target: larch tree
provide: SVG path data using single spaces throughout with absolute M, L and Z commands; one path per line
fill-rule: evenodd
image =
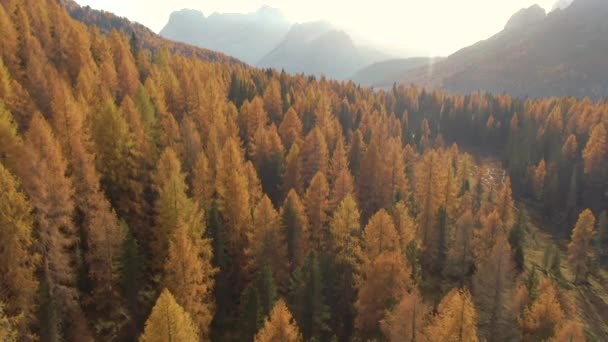
M 308 219 L 310 229 L 311 247 L 316 250 L 323 250 L 327 237 L 326 225 L 328 221 L 328 203 L 329 189 L 324 173 L 318 172 L 311 181 L 310 185 L 305 194 L 305 200 Z
M 0 340 L 7 342 L 18 342 L 18 331 L 14 325 L 14 324 L 6 314 L 4 310 L 4 304 L 0 302 Z
M 343 169 L 338 175 L 333 184 L 331 190 L 329 200 L 329 211 L 333 212 L 345 197 L 350 194 L 354 194 L 355 190 L 353 177 L 348 169 Z
M 0 302 L 5 302 L 4 312 L 9 320 L 20 317 L 18 328 L 20 339 L 28 339 L 28 328 L 35 320 L 35 300 L 38 283 L 35 273 L 40 257 L 35 253 L 34 246 L 32 208 L 24 193 L 20 191 L 20 186 L 17 179 L 0 163 L 0 224 L 3 228 L 0 232 L 0 271 L 3 275 L 0 280 Z
M 440 206 L 442 183 L 440 173 L 439 155 L 435 151 L 431 150 L 424 154 L 421 161 L 416 168 L 416 201 L 419 209 L 417 218 L 418 224 L 418 234 L 421 240 L 423 250 L 428 257 L 427 263 L 432 264 L 438 258 L 439 246 L 437 227 L 437 214 Z
M 382 209 L 372 216 L 365 228 L 363 232 L 363 251 L 365 259 L 370 261 L 373 260 L 382 253 L 397 253 L 401 252 L 400 239 L 392 219 L 384 209 Z
M 241 107 L 238 117 L 238 121 L 240 129 L 241 138 L 246 145 L 250 143 L 255 133 L 259 127 L 263 127 L 267 124 L 268 116 L 264 108 L 264 101 L 259 97 L 255 97 L 251 102 L 245 101 Z
M 74 181 L 74 197 L 76 216 L 81 218 L 76 225 L 80 236 L 86 236 L 84 253 L 91 290 L 93 305 L 89 308 L 96 313 L 97 318 L 94 325 L 97 336 L 110 339 L 116 337 L 122 328 L 121 324 L 113 324 L 124 318 L 122 303 L 118 283 L 120 278 L 118 266 L 123 240 L 123 233 L 117 217 L 101 188 L 99 175 L 95 167 L 95 161 L 90 139 L 83 125 L 80 108 L 64 83 L 58 83 L 55 89 L 55 94 L 52 104 L 53 113 L 52 122 L 56 132 L 63 132 L 57 136 L 66 154 L 66 159 Z
M 268 114 L 272 121 L 278 124 L 282 120 L 283 116 L 283 109 L 281 95 L 281 86 L 279 82 L 274 78 L 267 87 L 264 93 L 263 99 L 264 101 L 264 109 Z
M 522 321 L 521 321 L 524 339 L 529 340 L 547 340 L 555 334 L 557 328 L 562 324 L 565 315 L 559 301 L 558 294 L 558 290 L 555 283 L 549 279 L 545 279 L 540 283 L 538 291 L 538 297 L 530 307 L 531 308 L 525 310 Z
M 304 187 L 307 188 L 312 181 L 313 177 L 319 172 L 324 174 L 328 171 L 329 156 L 328 147 L 324 136 L 319 127 L 315 127 L 306 137 L 300 154 L 302 169 L 302 178 Z
M 341 135 L 334 149 L 332 155 L 329 165 L 328 172 L 328 181 L 330 185 L 334 185 L 338 177 L 343 170 L 348 169 L 348 161 L 345 149 L 344 143 L 344 139 Z
M 213 293 L 215 269 L 211 266 L 211 249 L 210 242 L 199 237 L 193 237 L 188 230 L 188 226 L 179 221 L 169 245 L 168 255 L 164 265 L 163 286 L 173 294 L 177 303 L 181 305 L 190 316 L 198 327 L 199 333 L 202 339 L 208 339 L 210 334 L 210 326 L 214 312 L 214 304 Z
M 558 328 L 553 337 L 548 341 L 553 342 L 567 342 L 582 341 L 586 341 L 585 333 L 581 323 L 573 320 L 569 320 Z
M 281 137 L 283 143 L 287 149 L 290 149 L 293 144 L 299 142 L 302 138 L 303 125 L 298 115 L 293 108 L 290 108 L 285 115 L 279 127 L 279 133 Z
M 293 318 L 284 301 L 280 299 L 276 303 L 269 317 L 265 322 L 261 330 L 257 334 L 254 339 L 255 342 L 272 342 L 276 341 L 293 342 L 299 342 L 303 341 L 302 336 Z
M 475 226 L 474 216 L 470 209 L 458 218 L 454 227 L 452 238 L 452 242 L 448 251 L 448 266 L 446 270 L 448 274 L 457 276 L 462 286 L 463 285 L 465 278 L 471 271 L 473 267 L 474 256 L 473 253 L 473 237 Z
M 17 124 L 14 120 L 13 115 L 6 109 L 1 100 L 0 101 L 0 161 L 11 173 L 16 173 L 18 169 L 20 152 L 23 147 L 23 142 L 18 133 L 18 128 Z
M 364 158 L 367 147 L 361 132 L 358 128 L 352 135 L 349 151 L 348 157 L 350 170 L 355 177 L 358 177 L 362 160 Z
M 421 296 L 415 289 L 412 292 L 404 294 L 400 301 L 389 311 L 381 322 L 381 327 L 383 334 L 387 341 L 392 342 L 412 342 L 424 340 L 426 325 L 431 310 L 422 300 Z
M 595 259 L 595 255 L 593 247 L 593 243 L 596 232 L 595 226 L 596 220 L 591 210 L 587 209 L 582 211 L 572 232 L 571 241 L 568 246 L 568 260 L 573 270 L 575 278 L 574 280 L 576 283 L 585 282 Z
M 359 172 L 357 192 L 363 218 L 364 222 L 380 209 L 389 207 L 390 203 L 390 188 L 392 179 L 389 178 L 387 165 L 385 161 L 384 155 L 381 151 L 381 141 L 379 137 L 373 137 L 361 162 Z
M 351 338 L 354 326 L 355 310 L 353 304 L 356 299 L 356 291 L 355 280 L 359 275 L 363 259 L 361 243 L 362 233 L 360 222 L 360 214 L 355 201 L 352 195 L 347 195 L 334 212 L 329 226 L 330 240 L 329 251 L 335 262 L 334 281 L 334 286 L 331 290 L 332 295 L 329 299 L 332 310 L 332 320 L 335 326 L 339 327 L 337 332 L 341 338 Z
M 249 185 L 249 181 L 246 175 L 242 153 L 237 142 L 233 139 L 228 139 L 222 149 L 221 157 L 217 163 L 216 186 L 218 207 L 222 222 L 225 228 L 227 240 L 227 251 L 231 258 L 234 258 L 232 264 L 232 273 L 236 272 L 245 265 L 244 251 L 247 241 L 247 233 L 251 220 L 252 203 L 250 202 Z
M 589 139 L 582 153 L 584 164 L 584 170 L 585 174 L 590 176 L 594 179 L 598 179 L 598 177 L 602 177 L 605 172 L 606 162 L 606 156 L 608 155 L 607 140 L 607 132 L 603 122 L 595 126 L 591 131 Z
M 291 189 L 295 190 L 298 194 L 302 195 L 304 190 L 303 191 L 302 171 L 300 153 L 300 148 L 298 144 L 294 143 L 291 147 L 289 151 L 285 160 L 285 170 L 283 178 L 283 193 L 288 193 Z
M 110 99 L 106 99 L 100 111 L 91 117 L 91 136 L 95 145 L 97 168 L 100 172 L 102 186 L 110 201 L 121 217 L 134 218 L 142 215 L 142 203 L 146 203 L 143 197 L 144 186 L 138 180 L 140 171 L 132 133 L 130 132 L 128 124 L 121 112 Z M 144 234 L 138 231 L 138 237 Z
M 492 338 L 500 340 L 509 340 L 517 337 L 517 330 L 515 327 L 515 322 L 510 305 L 510 301 L 513 293 L 514 265 L 512 259 L 511 249 L 506 238 L 502 237 L 497 240 L 487 256 L 483 259 L 477 261 L 477 270 L 473 278 L 474 288 L 474 297 L 479 314 L 478 323 L 481 335 L 487 338 Z
M 494 245 L 500 240 L 508 238 L 508 231 L 501 221 L 497 210 L 494 210 L 486 216 L 480 217 L 481 228 L 474 231 L 474 252 L 476 259 L 480 261 L 485 259 L 485 258 L 490 252 Z
M 74 255 L 68 251 L 78 243 L 78 237 L 73 223 L 74 205 L 73 201 L 74 187 L 71 179 L 67 177 L 67 164 L 60 147 L 48 124 L 40 114 L 35 114 L 26 135 L 25 149 L 20 169 L 20 177 L 23 182 L 23 186 L 30 199 L 33 208 L 38 240 L 36 245 L 37 251 L 41 256 L 41 272 L 47 299 L 39 304 L 44 314 L 50 317 L 58 317 L 56 322 L 43 322 L 40 334 L 46 338 L 64 333 L 68 336 L 89 335 L 82 312 L 78 303 L 79 294 L 76 286 L 77 272 L 74 266 L 76 261 Z M 62 321 L 64 328 L 60 333 L 57 329 Z
M 138 340 L 141 342 L 197 342 L 200 340 L 196 326 L 187 312 L 177 303 L 169 290 L 163 289 L 154 306 L 151 313 L 146 322 L 143 333 Z
M 468 290 L 453 289 L 443 297 L 437 308 L 437 312 L 433 319 L 429 325 L 425 337 L 431 341 L 475 342 L 479 341 L 477 330 L 477 313 Z
M 358 293 L 355 305 L 356 313 L 355 326 L 362 338 L 381 337 L 380 325 L 380 321 L 384 318 L 386 311 L 390 309 L 394 303 L 398 302 L 403 294 L 413 289 L 413 284 L 410 278 L 411 270 L 401 253 L 392 253 L 386 252 L 365 263 L 361 271 L 361 276 L 358 282 Z
M 215 190 L 214 177 L 209 161 L 204 151 L 199 153 L 194 166 L 192 178 L 192 198 L 198 202 L 200 207 L 205 211 L 209 211 L 211 208 L 211 204 Z
M 402 145 L 400 139 L 393 138 L 389 140 L 386 153 L 384 155 L 384 160 L 387 170 L 386 169 L 388 180 L 388 195 L 387 204 L 391 206 L 394 202 L 402 199 L 407 200 L 409 197 L 409 185 L 406 173 L 405 160 L 404 162 Z M 457 204 L 455 196 L 449 199 L 451 202 L 452 200 L 455 206 Z
M 514 202 L 512 197 L 511 180 L 509 176 L 507 176 L 502 186 L 502 188 L 496 199 L 495 209 L 496 209 L 500 219 L 506 230 L 510 230 L 514 223 Z
M 296 191 L 292 189 L 289 192 L 280 210 L 281 224 L 284 231 L 287 248 L 287 255 L 292 271 L 302 264 L 310 248 L 310 234 L 307 214 L 305 208 Z
M 410 214 L 408 207 L 404 201 L 399 201 L 392 210 L 392 214 L 395 225 L 399 238 L 400 246 L 403 251 L 410 243 L 416 239 L 416 224 Z
M 287 280 L 287 273 L 290 266 L 286 263 L 287 255 L 287 247 L 285 241 L 285 235 L 281 229 L 281 224 L 279 216 L 268 197 L 265 194 L 261 200 L 255 208 L 253 214 L 252 228 L 248 233 L 248 246 L 246 250 L 246 254 L 248 259 L 248 271 L 252 273 L 258 272 L 266 264 L 270 265 L 277 281 L 280 287 L 284 286 Z
M 154 177 L 154 187 L 158 195 L 155 205 L 156 216 L 155 223 L 153 247 L 155 261 L 154 266 L 157 270 L 162 268 L 168 254 L 169 244 L 175 233 L 181 225 L 184 225 L 189 235 L 194 239 L 200 239 L 205 231 L 205 225 L 203 219 L 204 214 L 197 204 L 187 196 L 187 186 L 185 182 L 185 175 L 181 170 L 181 166 L 176 154 L 172 149 L 167 148 L 162 154 L 158 162 Z

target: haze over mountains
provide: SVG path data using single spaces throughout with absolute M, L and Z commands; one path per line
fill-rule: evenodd
M 214 13 L 207 17 L 198 10 L 183 10 L 172 13 L 166 26 L 161 30 L 160 35 L 169 39 L 180 41 L 229 54 L 255 66 L 283 69 L 288 72 L 322 75 L 337 79 L 347 79 L 360 69 L 372 63 L 389 58 L 389 54 L 353 41 L 352 36 L 324 20 L 292 24 L 279 10 L 264 6 L 254 13 Z
M 420 68 L 406 72 L 403 76 L 398 78 L 400 82 L 410 83 L 462 93 L 480 90 L 496 93 L 506 93 L 522 97 L 568 96 L 589 97 L 596 99 L 608 97 L 608 23 L 608 0 L 574 0 L 570 6 L 566 7 L 567 3 L 558 2 L 556 9 L 547 15 L 543 9 L 537 6 L 533 6 L 514 15 L 502 31 L 492 37 L 452 54 L 448 58 L 433 65 L 432 72 L 427 68 Z
M 491 37 L 456 52 L 444 59 L 432 59 L 425 56 L 395 56 L 374 47 L 351 32 L 346 32 L 327 21 L 314 21 L 294 24 L 279 10 L 266 6 L 252 13 L 216 13 L 206 16 L 197 10 L 183 10 L 172 13 L 169 21 L 160 34 L 166 38 L 230 55 L 256 67 L 271 67 L 291 73 L 302 73 L 342 80 L 352 80 L 364 86 L 387 88 L 395 83 L 416 84 L 426 87 L 443 89 L 458 93 L 485 91 L 496 93 L 509 93 L 520 97 L 567 96 L 590 97 L 596 99 L 608 96 L 608 28 L 605 19 L 608 15 L 608 1 L 596 0 L 558 0 L 548 14 L 538 4 L 518 11 L 506 23 L 503 30 Z M 402 41 L 394 45 L 403 45 Z

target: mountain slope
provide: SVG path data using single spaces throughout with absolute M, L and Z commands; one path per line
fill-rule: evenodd
M 441 59 L 429 57 L 412 57 L 414 58 L 395 59 L 374 63 L 356 72 L 351 78 L 351 80 L 364 86 L 370 86 L 387 87 L 398 81 L 398 77 L 409 70 L 436 62 Z
M 114 29 L 136 37 L 144 48 L 155 50 L 162 48 L 166 48 L 173 53 L 177 53 L 186 56 L 194 56 L 202 60 L 230 63 L 244 64 L 235 58 L 210 50 L 196 47 L 162 38 L 146 27 L 138 23 L 132 22 L 126 18 L 120 17 L 112 13 L 93 9 L 88 6 L 81 6 L 72 0 L 60 0 L 60 2 L 72 18 L 91 26 L 96 26 L 101 32 L 106 33 Z
M 415 83 L 431 87 L 440 87 L 448 90 L 462 93 L 481 90 L 497 93 L 507 92 L 517 96 L 541 97 L 546 96 L 573 96 L 599 98 L 608 96 L 608 24 L 605 19 L 608 15 L 608 3 L 604 0 L 575 0 L 572 5 L 563 10 L 557 10 L 546 16 L 539 16 L 538 9 L 534 6 L 515 15 L 503 31 L 488 39 L 456 52 L 445 60 L 435 64 L 431 75 L 426 68 L 419 68 L 408 72 L 400 79 L 405 83 Z
M 289 30 L 291 24 L 280 11 L 263 5 L 257 12 L 243 14 L 239 13 L 215 13 L 206 18 L 200 11 L 186 9 L 172 13 L 166 26 L 161 30 L 160 35 L 166 38 L 191 44 L 228 54 L 236 57 L 250 64 L 255 64 L 269 51 L 277 45 Z
M 356 46 L 348 34 L 343 31 L 336 29 L 330 24 L 324 21 L 319 21 L 300 24 L 295 24 L 280 44 L 265 56 L 257 65 L 261 67 L 271 67 L 284 70 L 291 73 L 301 73 L 319 75 L 324 75 L 331 78 L 340 79 L 345 79 L 352 75 L 358 69 L 375 61 L 385 58 L 382 54 L 370 49 L 360 48 Z

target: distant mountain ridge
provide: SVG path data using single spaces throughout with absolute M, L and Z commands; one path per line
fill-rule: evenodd
M 399 80 L 407 84 L 414 83 L 433 88 L 440 88 L 459 93 L 467 93 L 480 90 L 496 93 L 507 93 L 522 97 L 526 96 L 537 97 L 565 96 L 590 97 L 596 99 L 608 97 L 608 17 L 608 0 L 574 0 L 571 5 L 561 10 L 556 10 L 546 15 L 540 7 L 534 6 L 515 14 L 509 21 L 504 30 L 490 38 L 460 50 L 441 61 L 434 64 L 431 73 L 424 67 L 408 71 Z
M 250 13 L 215 13 L 206 18 L 201 11 L 186 9 L 174 12 L 170 16 L 169 21 L 159 34 L 166 38 L 222 52 L 236 57 L 252 65 L 258 62 L 267 52 L 278 44 L 288 31 L 291 25 L 285 16 L 278 10 L 265 5 L 257 11 Z
M 293 73 L 301 73 L 326 76 L 341 80 L 347 79 L 359 69 L 372 63 L 389 58 L 389 55 L 368 46 L 361 46 L 352 40 L 350 35 L 325 20 L 291 24 L 280 11 L 264 5 L 258 12 L 244 14 L 234 13 L 213 14 L 206 18 L 200 11 L 183 10 L 172 13 L 168 23 L 160 32 L 161 36 L 171 39 L 222 52 L 236 57 L 252 65 L 280 69 Z
M 393 59 L 371 64 L 355 73 L 351 78 L 352 81 L 363 86 L 372 86 L 382 88 L 386 88 L 392 86 L 394 82 L 398 81 L 397 77 L 412 69 L 423 66 L 427 66 L 442 59 L 443 58 L 425 57 L 415 57 L 411 58 Z

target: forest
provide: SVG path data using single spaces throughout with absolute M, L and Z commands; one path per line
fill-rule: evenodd
M 0 0 L 0 311 L 0 341 L 578 341 L 603 339 L 589 329 L 576 302 L 576 290 L 598 279 L 608 263 L 608 142 L 608 101 L 571 98 L 530 99 L 480 93 L 457 95 L 404 85 L 378 91 L 353 84 L 230 63 L 205 53 L 179 54 L 160 43 L 147 47 L 137 35 L 87 26 L 71 17 L 57 0 Z M 537 212 L 549 224 L 550 233 L 566 240 L 566 259 L 546 256 L 546 268 L 531 267 L 526 261 L 527 211 Z M 501 176 L 488 181 L 480 156 L 493 155 L 505 168 Z M 561 262 L 571 271 L 567 276 L 560 273 Z

